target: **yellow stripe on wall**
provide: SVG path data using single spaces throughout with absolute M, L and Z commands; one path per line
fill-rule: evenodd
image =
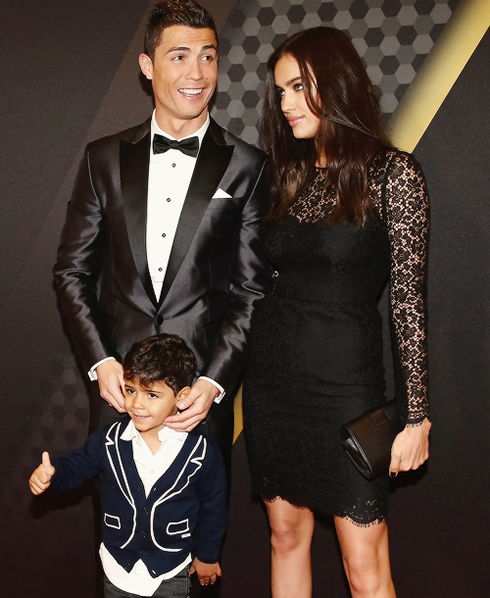
M 235 398 L 234 407 L 234 427 L 233 444 L 239 436 L 243 428 L 242 398 L 242 388 L 241 386 Z
M 462 0 L 459 4 L 439 38 L 395 112 L 392 121 L 392 140 L 396 146 L 409 152 L 413 151 L 445 99 L 490 25 L 490 0 Z

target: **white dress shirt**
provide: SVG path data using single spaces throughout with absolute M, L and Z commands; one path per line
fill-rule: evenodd
M 150 159 L 148 186 L 146 242 L 148 265 L 156 297 L 160 296 L 179 219 L 195 166 L 197 158 L 186 155 L 177 149 L 170 149 L 163 153 L 154 154 L 152 145 Z M 154 111 L 151 123 L 151 136 L 152 142 L 155 134 L 159 134 L 171 139 L 176 139 L 158 127 Z M 205 124 L 196 132 L 179 140 L 191 137 L 198 136 L 200 148 L 204 136 L 209 126 L 210 119 L 208 114 Z
M 179 453 L 187 437 L 187 433 L 170 429 L 166 427 L 159 431 L 158 436 L 161 442 L 160 448 L 154 456 L 131 420 L 121 436 L 121 440 L 132 442 L 133 458 L 147 497 L 156 481 L 166 472 Z M 181 571 L 192 559 L 190 553 L 180 565 L 171 571 L 155 578 L 152 577 L 142 560 L 138 560 L 129 573 L 118 563 L 102 543 L 99 551 L 104 571 L 108 579 L 117 587 L 127 592 L 142 596 L 152 596 L 163 581 L 171 578 Z

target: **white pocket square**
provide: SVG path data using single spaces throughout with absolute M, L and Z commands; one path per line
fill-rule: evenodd
M 220 188 L 218 188 L 212 198 L 213 199 L 227 199 L 231 198 L 231 195 L 229 194 L 224 190 Z

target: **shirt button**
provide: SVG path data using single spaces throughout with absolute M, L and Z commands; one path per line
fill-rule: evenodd
M 171 202 L 171 198 L 166 198 L 167 203 L 168 202 Z
M 156 473 L 154 472 L 156 471 L 152 470 L 149 472 L 153 475 Z
M 172 163 L 172 167 L 174 168 L 178 165 L 176 163 Z
M 161 272 L 163 271 L 163 268 L 159 267 L 161 268 L 158 268 L 158 271 Z
M 166 233 L 162 233 L 161 237 L 162 236 L 164 239 L 166 237 Z

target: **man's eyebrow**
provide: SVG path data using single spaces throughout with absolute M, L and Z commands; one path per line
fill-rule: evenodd
M 167 54 L 172 52 L 179 51 L 185 51 L 190 52 L 190 48 L 189 47 L 181 46 L 179 47 L 174 47 L 170 48 L 167 52 Z
M 184 46 L 180 46 L 178 47 L 174 47 L 170 48 L 167 52 L 167 54 L 173 52 L 177 51 L 184 52 L 191 52 L 191 48 Z M 217 53 L 217 48 L 215 44 L 208 44 L 210 45 L 206 45 L 201 48 L 200 52 L 206 51 L 212 49 L 216 51 Z

